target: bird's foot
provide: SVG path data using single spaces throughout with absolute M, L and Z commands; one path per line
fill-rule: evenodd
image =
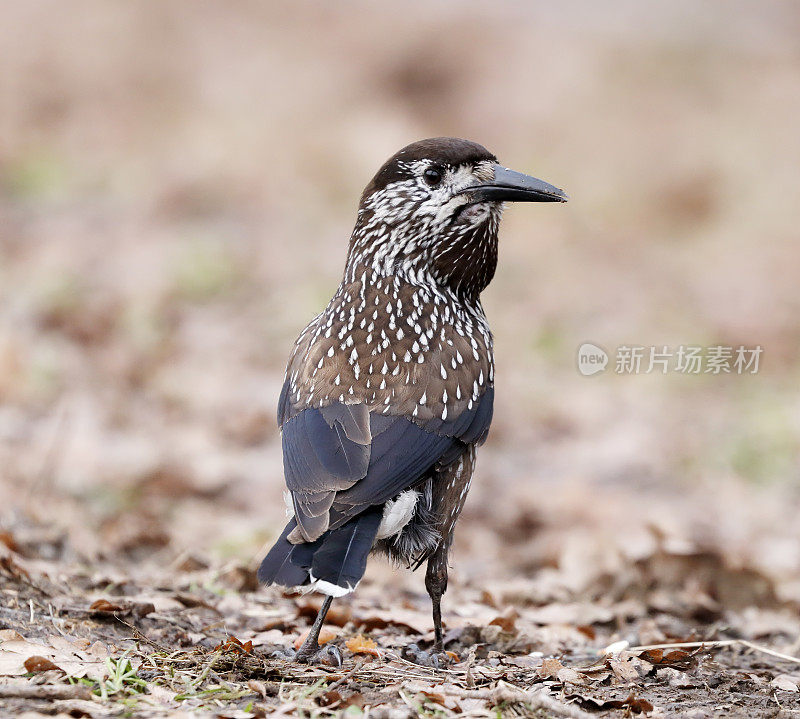
M 435 646 L 429 650 L 422 650 L 415 642 L 404 647 L 401 652 L 401 656 L 405 659 L 419 665 L 434 668 L 444 668 L 453 662 L 451 655 L 441 649 L 437 649 Z
M 326 644 L 322 646 L 317 645 L 303 646 L 295 652 L 285 649 L 280 649 L 273 652 L 272 657 L 274 658 L 306 664 L 315 665 L 321 665 L 337 667 L 341 666 L 343 661 L 341 653 L 337 646 L 330 644 Z

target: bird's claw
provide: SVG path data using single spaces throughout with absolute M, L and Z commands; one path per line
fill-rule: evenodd
M 323 665 L 337 667 L 341 666 L 343 661 L 341 652 L 337 646 L 330 644 L 322 646 L 301 647 L 298 651 L 292 652 L 287 649 L 279 649 L 272 653 L 272 657 L 278 659 L 306 664 L 317 665 Z
M 443 668 L 452 663 L 452 659 L 449 654 L 441 650 L 434 648 L 430 650 L 422 650 L 415 642 L 404 647 L 401 652 L 403 658 L 416 664 L 427 667 L 436 668 Z

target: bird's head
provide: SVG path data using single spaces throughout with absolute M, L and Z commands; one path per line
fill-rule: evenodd
M 479 294 L 493 277 L 497 256 L 497 230 L 505 201 L 564 202 L 567 198 L 563 191 L 543 181 L 503 167 L 492 153 L 478 143 L 456 138 L 433 138 L 413 143 L 400 150 L 383 165 L 362 194 L 357 223 L 352 236 L 347 268 L 354 276 L 359 267 L 387 276 L 400 275 L 412 280 L 431 280 L 463 294 Z

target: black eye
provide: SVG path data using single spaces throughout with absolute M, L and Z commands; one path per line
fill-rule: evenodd
M 440 183 L 442 179 L 443 175 L 442 171 L 438 168 L 434 167 L 429 167 L 424 171 L 423 176 L 425 181 L 429 186 L 434 187 Z

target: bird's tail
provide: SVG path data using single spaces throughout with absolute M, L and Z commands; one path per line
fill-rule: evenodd
M 371 508 L 340 527 L 328 531 L 312 543 L 291 544 L 286 538 L 296 525 L 295 519 L 291 520 L 258 569 L 258 580 L 264 584 L 279 584 L 285 586 L 301 586 L 310 584 L 310 588 L 334 596 L 342 596 L 353 591 L 365 572 L 367 558 L 373 546 L 382 515 L 380 508 Z
M 309 573 L 315 549 L 319 548 L 322 538 L 312 543 L 291 544 L 286 537 L 298 525 L 293 517 L 286 526 L 278 539 L 262 562 L 257 573 L 258 581 L 266 585 L 277 584 L 289 587 L 305 585 L 309 580 Z

